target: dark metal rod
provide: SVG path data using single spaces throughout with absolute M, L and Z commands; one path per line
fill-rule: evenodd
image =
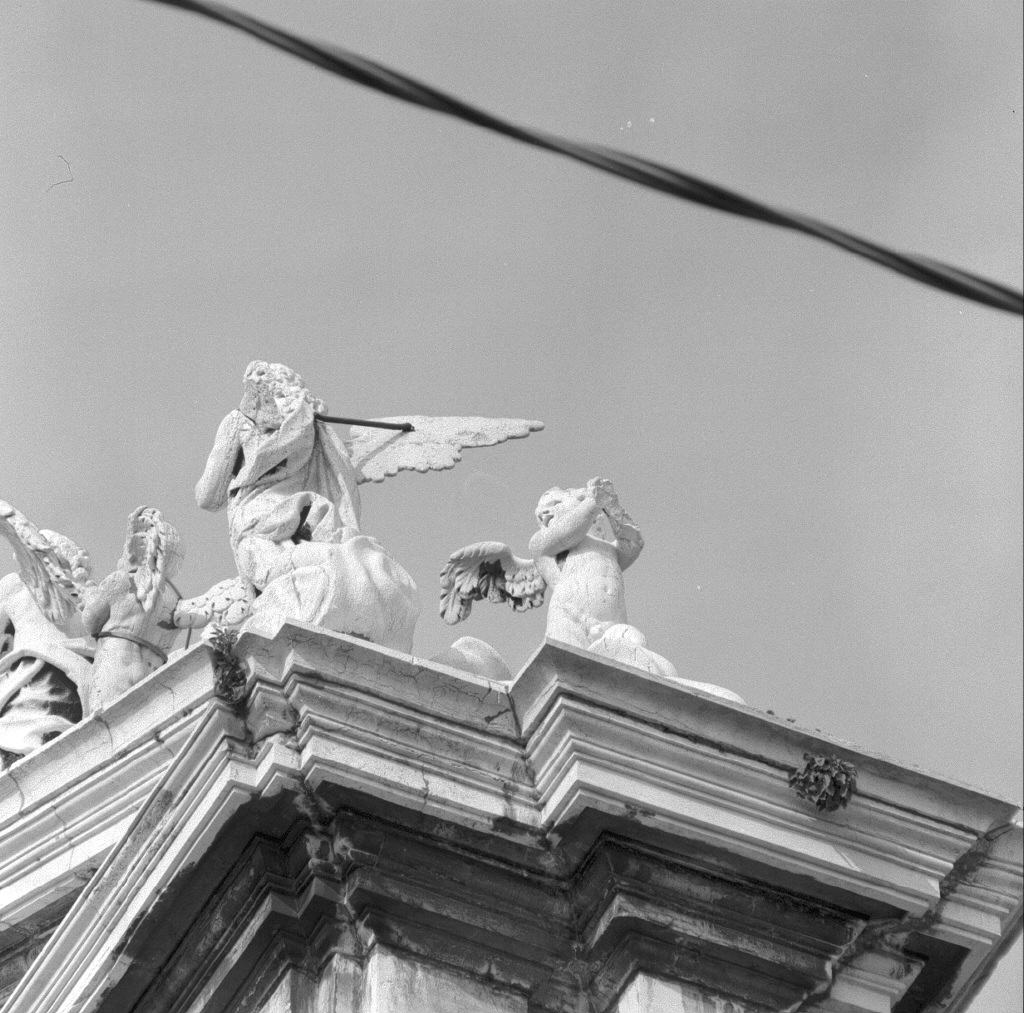
M 412 423 L 393 423 L 323 415 L 316 413 L 314 416 L 316 420 L 322 422 L 352 425 L 410 432 L 415 431 Z

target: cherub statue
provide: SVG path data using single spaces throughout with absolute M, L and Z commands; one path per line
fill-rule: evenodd
M 517 558 L 503 542 L 484 542 L 470 545 L 452 554 L 441 572 L 441 615 L 448 624 L 456 624 L 469 616 L 473 601 L 507 602 L 517 612 L 541 606 L 550 587 L 546 636 L 699 689 L 739 701 L 739 696 L 708 684 L 681 679 L 672 663 L 648 648 L 645 636 L 627 621 L 623 573 L 638 557 L 644 545 L 639 529 L 620 503 L 611 482 L 595 477 L 580 489 L 552 488 L 542 495 L 535 512 L 540 527 L 528 543 L 533 559 Z
M 359 483 L 382 480 L 402 470 L 439 470 L 453 467 L 465 447 L 492 445 L 542 428 L 541 423 L 504 419 L 408 417 L 412 432 L 353 425 L 350 441 L 343 442 L 324 419 L 325 405 L 306 388 L 300 376 L 283 365 L 255 361 L 245 371 L 242 403 L 223 420 L 196 493 L 198 506 L 213 511 L 227 507 L 230 537 L 239 577 L 180 607 L 174 621 L 182 627 L 249 614 L 244 627 L 272 634 L 283 619 L 293 619 L 360 636 L 378 644 L 409 652 L 418 611 L 415 583 L 377 540 L 360 532 Z
M 178 632 L 171 620 L 180 596 L 172 581 L 184 557 L 179 535 L 156 508 L 138 507 L 129 517 L 124 551 L 115 571 L 86 593 L 83 605 L 83 623 L 88 633 L 98 639 L 93 668 L 83 699 L 86 713 L 93 713 L 123 694 L 168 660 L 167 654 Z
M 55 532 L 37 529 L 27 518 L 7 502 L 0 500 L 0 533 L 11 543 L 19 570 L 0 579 L 0 769 L 30 753 L 82 719 L 83 710 L 78 689 L 87 681 L 90 669 L 89 651 L 84 642 L 80 608 L 81 597 L 92 586 L 88 554 L 67 538 Z

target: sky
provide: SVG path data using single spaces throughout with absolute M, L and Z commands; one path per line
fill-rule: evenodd
M 547 488 L 610 478 L 647 542 L 626 580 L 630 619 L 685 677 L 729 687 L 759 709 L 1015 801 L 1022 797 L 1022 320 L 927 288 L 807 238 L 686 204 L 359 88 L 198 17 L 139 0 L 8 2 L 0 10 L 0 361 L 3 395 L 0 497 L 90 549 L 97 577 L 115 567 L 130 511 L 156 505 L 181 532 L 188 553 L 179 584 L 189 596 L 234 573 L 224 516 L 200 512 L 193 494 L 220 419 L 239 402 L 244 367 L 256 358 L 290 364 L 334 413 L 362 418 L 408 414 L 505 416 L 544 420 L 545 431 L 495 448 L 471 450 L 451 473 L 402 475 L 363 489 L 363 524 L 414 576 L 422 603 L 414 653 L 430 658 L 463 634 L 490 641 L 516 672 L 543 638 L 544 618 L 482 603 L 454 630 L 437 617 L 438 572 L 451 551 L 476 540 L 501 540 L 525 556 L 537 500 Z M 521 123 L 656 159 L 778 206 L 816 216 L 898 249 L 923 254 L 1022 287 L 1022 12 L 1006 2 L 546 2 L 237 0 L 247 12 L 368 56 Z M 971 1009 L 999 1013 L 1022 995 L 1019 943 Z

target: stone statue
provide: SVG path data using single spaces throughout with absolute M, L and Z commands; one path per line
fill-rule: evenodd
M 78 689 L 88 681 L 90 665 L 80 610 L 81 598 L 92 585 L 88 555 L 68 538 L 51 531 L 37 529 L 23 514 L 0 499 L 0 533 L 11 543 L 20 572 L 0 579 L 0 769 L 30 753 L 82 719 L 83 710 Z
M 139 507 L 129 517 L 124 551 L 115 571 L 85 594 L 82 618 L 86 631 L 97 639 L 93 668 L 83 694 L 86 715 L 104 707 L 168 661 L 167 654 L 178 632 L 171 619 L 180 596 L 172 581 L 184 557 L 178 533 L 155 508 Z
M 200 508 L 214 511 L 227 507 L 231 544 L 240 577 L 223 583 L 203 597 L 180 604 L 174 622 L 180 626 L 200 626 L 213 619 L 223 624 L 248 614 L 244 627 L 272 635 L 283 620 L 292 619 L 359 636 L 383 646 L 409 652 L 418 611 L 415 583 L 377 540 L 360 532 L 359 483 L 382 480 L 403 470 L 429 471 L 454 467 L 463 448 L 492 445 L 542 428 L 541 423 L 504 419 L 408 417 L 413 432 L 355 426 L 345 443 L 322 417 L 326 406 L 305 387 L 300 376 L 283 365 L 256 361 L 246 368 L 242 403 L 223 420 L 195 495 Z
M 645 543 L 634 521 L 622 507 L 610 481 L 594 477 L 581 489 L 552 488 L 543 494 L 535 512 L 540 527 L 529 542 L 533 559 L 517 558 L 505 544 L 497 542 L 475 543 L 452 554 L 441 572 L 441 615 L 448 624 L 456 624 L 469 616 L 473 601 L 507 602 L 517 612 L 541 606 L 550 587 L 546 636 L 687 685 L 739 701 L 736 695 L 712 685 L 681 679 L 672 663 L 648 648 L 644 635 L 627 621 L 623 573 L 638 557 Z

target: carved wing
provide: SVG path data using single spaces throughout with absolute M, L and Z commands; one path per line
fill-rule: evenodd
M 158 509 L 142 506 L 133 511 L 128 520 L 125 548 L 118 566 L 131 573 L 137 599 L 147 613 L 151 611 L 159 598 L 164 582 L 170 575 L 170 571 L 182 554 L 180 536 L 176 529 L 165 520 Z
M 66 630 L 80 614 L 80 598 L 89 582 L 76 574 L 73 563 L 64 551 L 65 545 L 78 554 L 80 564 L 88 558 L 67 539 L 52 532 L 41 531 L 19 511 L 6 501 L 0 500 L 0 534 L 12 545 L 22 580 L 33 596 L 44 616 L 62 630 Z
M 172 622 L 177 628 L 198 628 L 213 622 L 226 627 L 236 627 L 244 621 L 256 596 L 254 587 L 240 576 L 217 583 L 204 594 L 187 600 L 180 600 L 175 607 Z
M 473 417 L 443 417 L 410 416 L 377 420 L 389 422 L 410 422 L 414 427 L 413 433 L 353 426 L 346 445 L 358 477 L 358 482 L 379 482 L 404 470 L 426 471 L 451 469 L 461 459 L 461 449 L 495 445 L 509 439 L 523 438 L 544 428 L 542 422 L 528 420 Z
M 516 557 L 505 544 L 497 542 L 481 542 L 468 546 L 453 553 L 441 571 L 440 579 L 441 587 L 440 614 L 447 624 L 453 625 L 468 617 L 474 601 L 508 602 L 515 611 L 523 611 L 543 605 L 546 584 L 533 561 Z

